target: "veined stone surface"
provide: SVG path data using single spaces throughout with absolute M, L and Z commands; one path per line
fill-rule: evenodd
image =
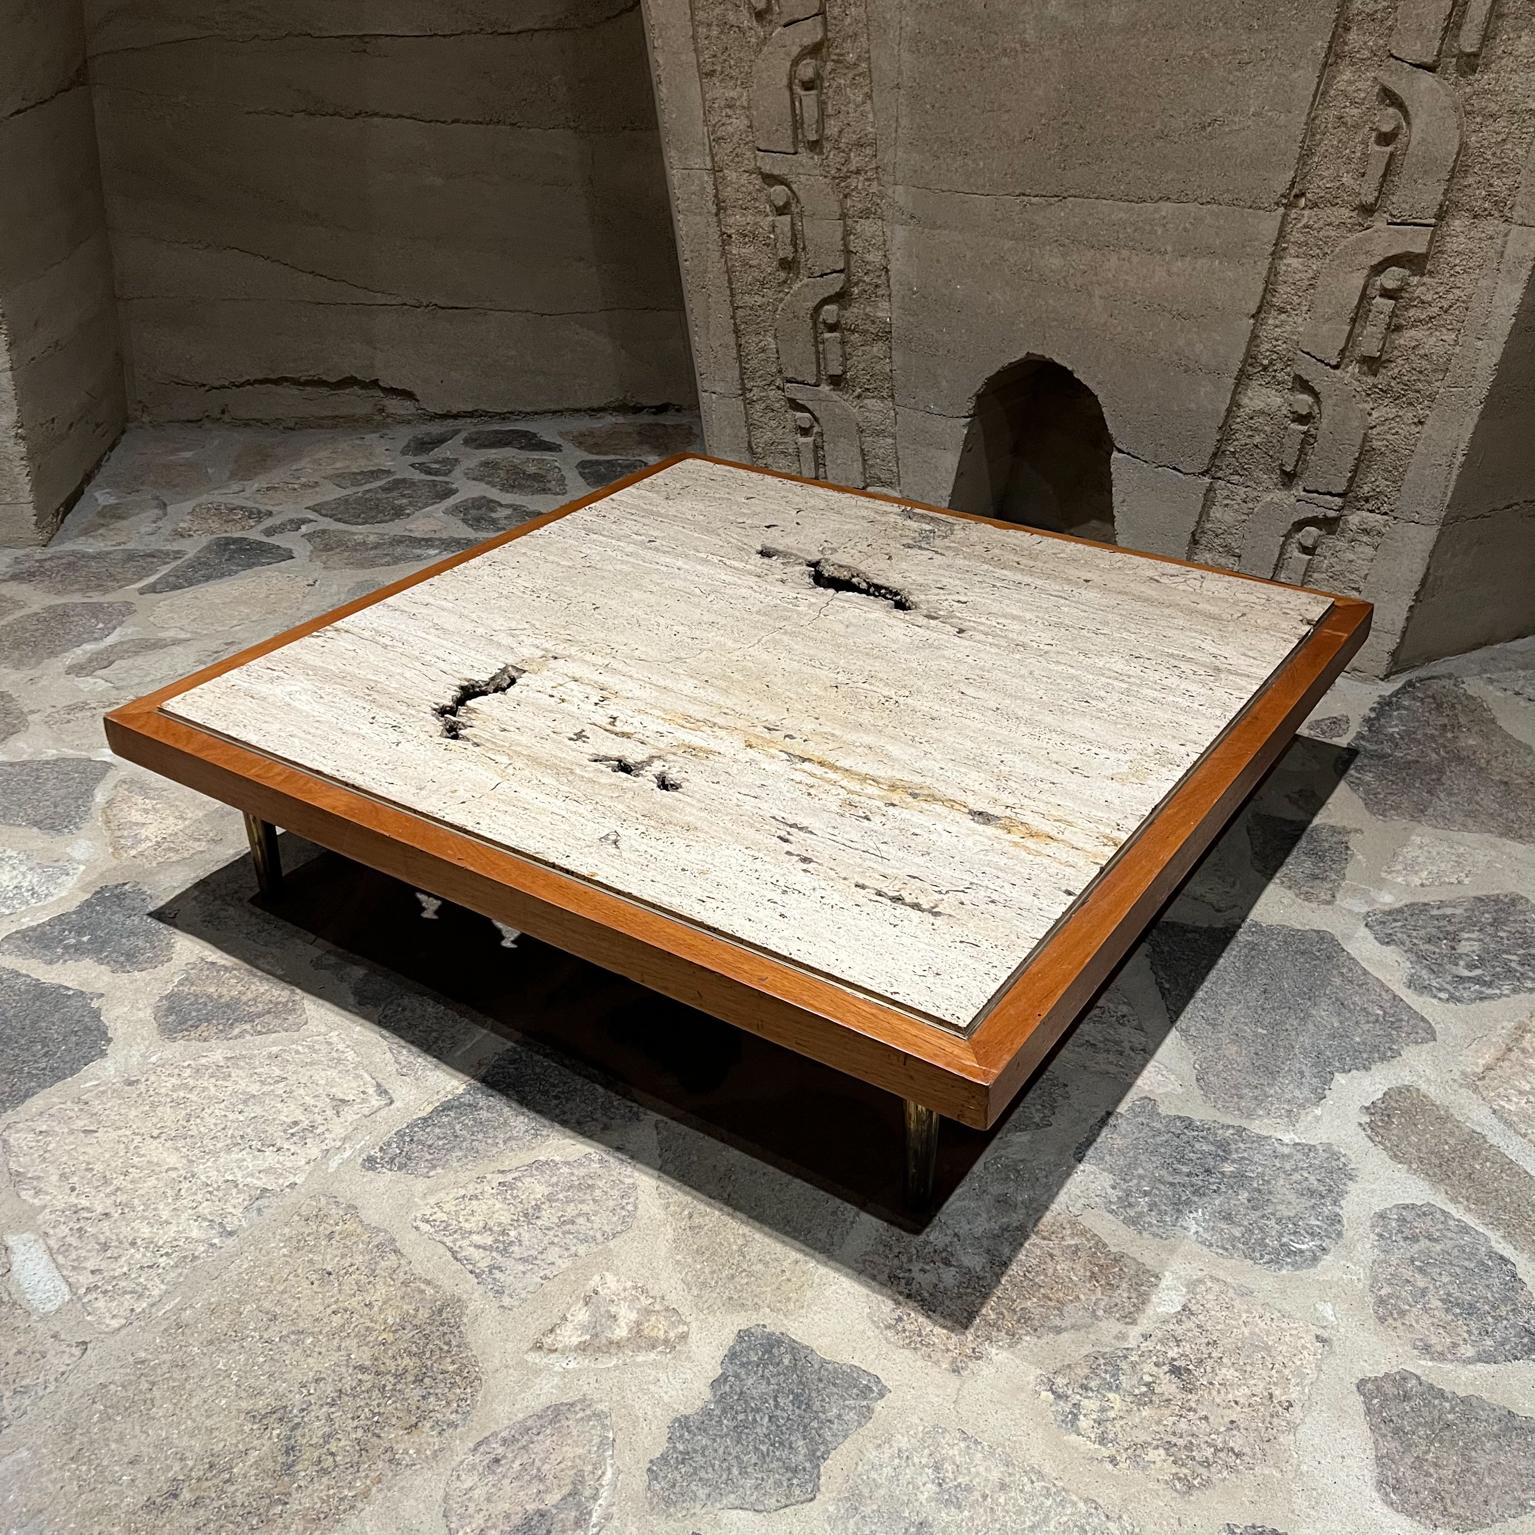
M 1327 599 L 976 523 L 952 521 L 691 460 L 181 695 L 172 706 L 180 717 L 545 861 L 962 1030 L 1326 611 Z

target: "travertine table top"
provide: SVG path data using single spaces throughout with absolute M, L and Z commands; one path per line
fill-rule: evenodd
M 174 697 L 166 711 L 243 744 L 573 874 L 962 1032 L 1327 610 L 1327 598 L 688 459 Z

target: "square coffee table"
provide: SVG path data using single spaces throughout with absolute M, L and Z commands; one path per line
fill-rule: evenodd
M 277 825 L 903 1097 L 908 1197 L 929 1197 L 939 1115 L 983 1128 L 993 1124 L 1258 781 L 1368 633 L 1369 604 L 693 455 L 680 455 L 128 704 L 106 719 L 117 753 L 243 810 L 263 887 L 277 887 Z

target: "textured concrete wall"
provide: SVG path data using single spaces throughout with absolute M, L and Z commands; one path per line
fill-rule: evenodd
M 692 401 L 693 389 L 638 0 L 446 0 L 430 5 L 378 0 L 86 0 L 90 51 L 133 411 L 147 417 L 341 418 L 381 411 L 486 411 Z
M 48 536 L 65 506 L 122 427 L 123 401 L 110 261 L 104 225 L 91 102 L 85 81 L 82 21 L 76 0 L 0 0 L 0 340 L 0 544 L 37 543 Z
M 1535 21 L 1527 7 L 1471 0 L 1091 0 L 990 5 L 983 0 L 645 0 L 709 443 L 723 453 L 857 483 L 894 485 L 919 498 L 949 502 L 965 434 L 989 380 L 1027 357 L 1061 363 L 1097 394 L 1113 439 L 1114 517 L 1121 542 L 1371 596 L 1380 611 L 1365 665 L 1381 671 L 1398 659 L 1410 613 L 1424 647 L 1527 627 L 1508 576 L 1481 626 L 1435 618 L 1462 570 L 1529 545 L 1529 512 L 1455 484 L 1488 450 L 1472 436 L 1516 332 L 1522 163 L 1535 131 Z

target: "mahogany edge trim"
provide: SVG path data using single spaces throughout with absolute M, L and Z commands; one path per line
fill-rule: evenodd
M 369 853 L 358 860 L 423 886 L 432 882 L 406 866 L 421 857 L 448 888 L 431 891 L 538 935 L 576 923 L 580 931 L 548 941 L 683 1002 L 978 1128 L 993 1123 L 1232 814 L 1369 632 L 1370 603 L 1340 596 L 1211 749 L 1205 753 L 967 1038 L 682 921 L 201 730 L 162 711 L 165 700 L 690 458 L 890 504 L 1015 530 L 1016 524 L 689 452 L 671 456 L 598 490 L 341 605 L 115 709 L 106 716 L 107 741 L 117 754 L 342 853 L 361 839 Z M 1033 534 L 1262 583 L 1262 578 L 1032 528 Z M 1058 976 L 1063 963 L 1080 952 L 1085 962 Z M 1156 859 L 1172 837 L 1171 857 Z

